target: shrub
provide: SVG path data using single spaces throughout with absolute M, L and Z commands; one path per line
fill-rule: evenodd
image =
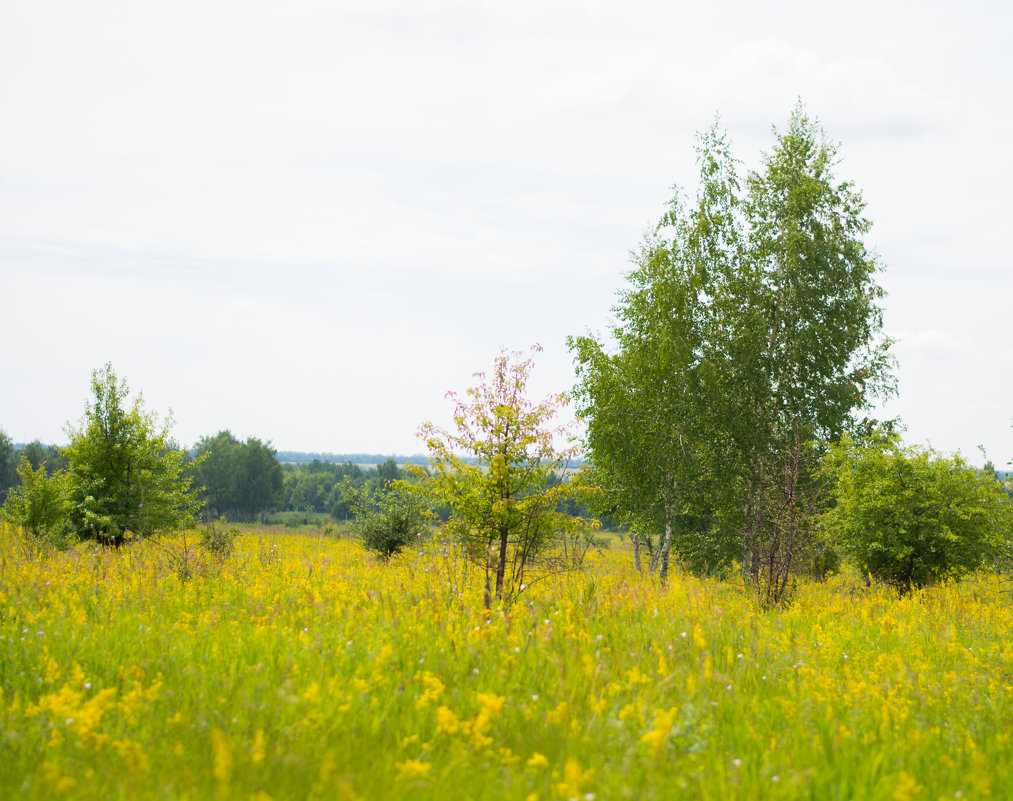
M 200 546 L 206 551 L 220 557 L 228 556 L 233 549 L 235 540 L 240 534 L 238 526 L 228 524 L 223 516 L 218 522 L 210 521 L 201 530 Z
M 356 536 L 367 550 L 374 551 L 383 559 L 387 559 L 420 539 L 426 533 L 428 521 L 432 515 L 424 499 L 419 493 L 411 491 L 398 481 L 373 493 L 362 491 L 357 492 L 352 508 L 355 515 L 353 526 Z
M 929 448 L 902 447 L 894 436 L 863 443 L 847 440 L 829 453 L 825 467 L 836 481 L 836 505 L 823 515 L 823 524 L 830 535 L 871 577 L 898 588 L 901 592 L 948 578 L 957 578 L 979 567 L 1008 534 L 1012 506 L 997 481 L 969 465 L 958 455 L 944 456 Z
M 37 470 L 33 470 L 27 457 L 22 454 L 21 463 L 16 469 L 22 485 L 11 490 L 2 510 L 3 517 L 12 524 L 19 527 L 35 546 L 48 545 L 62 550 L 69 545 L 71 532 L 68 517 L 70 506 L 69 494 L 70 490 L 67 473 L 60 471 L 51 476 L 46 475 L 45 467 L 41 465 Z
M 63 451 L 69 462 L 71 510 L 70 517 L 79 536 L 107 545 L 120 545 L 132 539 L 184 528 L 195 522 L 200 506 L 191 473 L 194 465 L 170 438 L 170 422 L 161 423 L 156 415 L 145 410 L 140 396 L 129 408 L 124 405 L 129 393 L 126 383 L 117 377 L 108 363 L 103 370 L 93 371 L 91 384 L 94 398 L 87 406 L 80 427 L 69 429 L 70 443 Z

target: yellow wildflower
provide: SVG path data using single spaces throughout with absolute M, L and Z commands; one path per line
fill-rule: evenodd
M 656 711 L 652 729 L 639 738 L 641 742 L 649 746 L 654 757 L 659 756 L 665 745 L 674 723 L 678 708 L 673 707 L 666 711 L 660 710 Z
M 213 763 L 213 775 L 221 784 L 227 784 L 231 778 L 233 767 L 233 756 L 225 732 L 217 728 L 212 731 Z
M 60 678 L 62 671 L 58 662 L 50 656 L 47 656 L 45 670 L 45 681 L 48 683 L 52 683 L 56 681 Z
M 577 759 L 568 759 L 564 765 L 563 780 L 555 785 L 556 793 L 565 798 L 573 798 L 581 796 L 581 786 L 592 777 L 594 771 L 590 769 L 584 770 Z
M 506 765 L 513 765 L 520 761 L 520 757 L 512 752 L 512 750 L 508 747 L 502 747 L 497 750 L 500 757 L 501 764 Z
M 896 801 L 912 801 L 921 792 L 922 788 L 913 777 L 906 772 L 901 771 L 897 786 L 894 791 L 892 797 Z
M 126 765 L 129 771 L 133 773 L 144 773 L 148 771 L 149 761 L 147 755 L 143 752 L 142 747 L 137 743 L 127 739 L 112 741 L 112 746 L 117 752 Z
M 492 694 L 478 693 L 477 697 L 481 710 L 480 714 L 484 715 L 491 720 L 499 715 L 502 711 L 505 701 L 505 697 Z
M 460 722 L 455 713 L 448 706 L 441 706 L 436 709 L 437 725 L 438 731 L 448 734 L 454 734 L 459 730 Z
M 421 675 L 422 682 L 424 688 L 423 692 L 416 702 L 416 707 L 421 708 L 432 702 L 440 700 L 445 689 L 444 683 L 437 677 L 425 670 Z
M 369 683 L 360 677 L 354 677 L 351 679 L 351 683 L 354 688 L 361 693 L 369 692 L 370 687 Z
M 404 762 L 395 763 L 397 770 L 396 780 L 400 781 L 420 779 L 425 778 L 430 771 L 431 767 L 430 763 L 423 762 L 416 760 L 408 760 Z
M 470 736 L 472 740 L 472 744 L 475 749 L 481 749 L 493 744 L 493 738 L 487 735 L 490 721 L 486 715 L 479 713 L 476 717 L 468 721 L 461 722 L 461 731 Z
M 568 703 L 562 700 L 554 709 L 547 712 L 546 717 L 547 722 L 553 725 L 560 725 L 565 718 L 568 710 Z
M 251 760 L 255 765 L 260 763 L 266 758 L 266 737 L 263 729 L 257 729 L 254 735 L 254 739 L 251 748 Z

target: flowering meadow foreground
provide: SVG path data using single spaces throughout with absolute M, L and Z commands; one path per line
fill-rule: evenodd
M 855 574 L 801 587 L 795 606 L 783 613 L 758 611 L 735 585 L 674 574 L 665 588 L 633 572 L 628 553 L 617 550 L 590 558 L 584 569 L 534 582 L 511 607 L 484 611 L 478 574 L 435 543 L 382 564 L 348 540 L 248 531 L 224 562 L 184 556 L 182 539 L 143 543 L 116 551 L 83 546 L 43 557 L 23 553 L 10 527 L 0 531 L 0 798 L 477 799 L 913 799 L 1009 797 L 1013 787 L 1013 621 L 1008 584 L 988 575 L 898 598 L 886 590 L 866 590 Z

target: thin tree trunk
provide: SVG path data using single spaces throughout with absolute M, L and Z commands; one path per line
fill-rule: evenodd
M 649 567 L 649 574 L 653 575 L 659 564 L 664 540 L 664 536 L 658 536 L 657 547 L 652 549 L 651 559 Z
M 660 562 L 659 577 L 662 584 L 666 584 L 668 573 L 672 534 L 671 522 L 666 522 L 665 532 L 660 552 Z
M 498 556 L 498 560 L 496 568 L 496 590 L 495 594 L 497 598 L 502 597 L 507 559 L 507 554 L 509 539 L 509 529 L 503 527 L 500 532 L 500 538 Z
M 491 587 L 489 566 L 486 564 L 483 596 L 484 606 L 487 609 L 491 608 Z

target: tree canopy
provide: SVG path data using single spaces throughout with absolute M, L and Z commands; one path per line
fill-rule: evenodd
M 230 520 L 252 520 L 267 511 L 277 508 L 281 501 L 283 481 L 283 471 L 270 444 L 253 437 L 248 438 L 245 443 L 238 440 L 227 429 L 211 437 L 204 437 L 196 445 L 195 452 L 198 462 L 195 472 L 197 484 L 202 487 L 201 497 L 209 514 L 214 518 L 224 517 Z

